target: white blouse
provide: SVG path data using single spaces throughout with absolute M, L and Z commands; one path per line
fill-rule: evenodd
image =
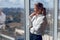
M 32 26 L 33 26 L 30 30 L 31 33 L 39 35 L 42 33 L 38 32 L 41 30 L 37 30 L 41 27 L 41 23 L 42 24 L 44 20 L 43 20 L 45 16 L 44 16 L 40 14 L 41 15 L 35 16 L 33 16 L 32 20 L 31 18 Z

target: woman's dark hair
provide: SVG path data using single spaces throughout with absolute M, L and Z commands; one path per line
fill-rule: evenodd
M 38 5 L 36 6 L 40 9 L 41 8 L 43 8 L 43 4 L 42 3 L 38 3 L 34 5 Z
M 43 4 L 42 3 L 38 3 L 38 7 L 39 7 L 43 8 Z
M 46 8 L 43 8 L 43 15 L 47 16 L 46 15 Z

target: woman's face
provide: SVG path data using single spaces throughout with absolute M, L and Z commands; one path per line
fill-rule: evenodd
M 39 10 L 37 6 L 38 5 L 34 5 L 34 11 L 37 12 Z

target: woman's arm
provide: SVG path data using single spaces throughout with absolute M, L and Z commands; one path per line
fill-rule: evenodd
M 31 19 L 32 21 L 32 17 L 35 15 L 34 11 L 29 17 L 29 29 L 33 27 L 32 24 Z

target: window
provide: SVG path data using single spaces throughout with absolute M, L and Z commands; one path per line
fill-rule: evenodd
M 1 22 L 4 22 L 0 25 L 0 40 L 24 40 L 25 39 L 25 27 L 26 27 L 26 24 L 25 24 L 26 23 L 26 14 L 25 15 L 24 0 L 20 0 L 18 1 L 18 0 L 0 0 L 0 13 L 3 14 L 3 18 L 2 17 L 0 17 L 1 20 L 0 20 Z M 2 20 L 2 21 L 1 21 Z M 3 25 L 2 24 L 3 24 Z M 2 26 L 1 26 L 2 25 Z M 2 27 L 3 26 L 3 27 Z
M 0 12 L 3 12 L 4 15 L 5 15 L 5 21 L 2 20 L 4 25 L 3 25 L 4 27 L 2 27 L 0 26 L 0 40 L 25 40 L 26 39 L 26 40 L 29 40 L 30 39 L 30 35 L 29 34 L 31 33 L 29 32 L 29 24 L 30 22 L 29 22 L 29 16 L 34 11 L 33 9 L 34 9 L 34 4 L 38 2 L 42 3 L 46 9 L 46 17 L 47 17 L 47 22 L 48 22 L 48 24 L 45 30 L 45 32 L 44 35 L 42 37 L 43 37 L 43 40 L 57 40 L 58 37 L 58 40 L 60 40 L 60 35 L 59 34 L 60 34 L 60 25 L 59 24 L 60 24 L 60 14 L 59 14 L 60 13 L 58 9 L 58 5 L 60 10 L 60 3 L 59 2 L 60 2 L 60 0 L 59 0 L 59 2 L 58 2 L 58 0 L 19 0 L 19 1 L 18 0 L 0 0 Z M 57 21 L 57 16 L 58 16 L 58 21 Z M 1 18 L 1 19 L 4 19 L 4 18 Z M 58 32 L 58 35 L 57 35 Z M 58 4 L 59 3 L 59 5 Z M 57 23 L 57 22 L 59 22 Z M 57 37 L 57 36 L 59 36 Z M 59 12 L 59 13 L 58 12 Z M 58 14 L 58 15 L 57 15 Z M 0 25 L 1 25 L 1 24 Z

